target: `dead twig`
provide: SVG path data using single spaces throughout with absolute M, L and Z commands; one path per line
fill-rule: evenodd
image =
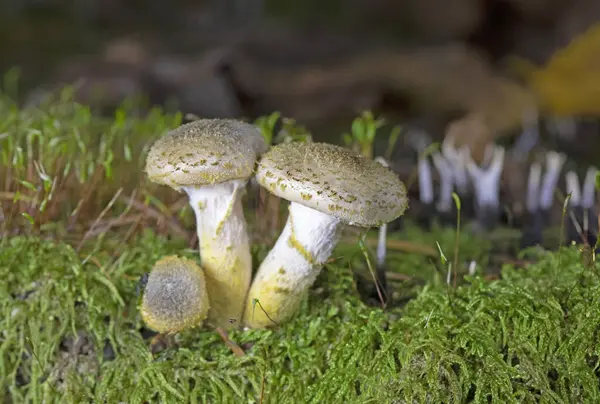
M 218 326 L 215 330 L 222 339 L 224 342 L 230 349 L 236 357 L 242 357 L 246 354 L 245 353 L 241 347 L 234 342 L 229 339 L 228 334 L 223 328 L 219 327 Z
M 388 249 L 398 251 L 410 253 L 414 253 L 433 257 L 437 257 L 437 251 L 432 247 L 426 245 L 403 240 L 395 240 L 387 240 L 386 244 Z M 366 241 L 369 246 L 376 246 L 379 240 L 371 238 L 367 238 Z M 350 244 L 356 241 L 350 238 L 346 238 L 344 241 Z

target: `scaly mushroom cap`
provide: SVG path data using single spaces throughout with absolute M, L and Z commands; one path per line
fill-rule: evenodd
M 263 153 L 267 147 L 259 130 L 253 125 L 231 119 L 201 119 L 176 128 L 157 140 L 150 149 L 146 162 L 146 172 L 150 180 L 156 183 L 167 185 L 177 190 L 184 186 L 198 186 L 209 185 L 237 179 L 248 179 L 252 174 L 257 156 Z
M 405 187 L 396 175 L 390 169 L 348 149 L 325 143 L 307 143 L 295 142 L 272 147 L 260 160 L 256 174 L 258 182 L 272 193 L 287 200 L 292 201 L 339 218 L 344 223 L 365 227 L 376 226 L 389 222 L 402 215 L 408 206 L 408 200 Z
M 192 260 L 175 256 L 168 256 L 157 261 L 149 275 L 142 302 L 141 310 L 142 318 L 148 327 L 158 332 L 177 332 L 184 329 L 198 326 L 206 319 L 209 305 L 204 276 L 202 269 Z

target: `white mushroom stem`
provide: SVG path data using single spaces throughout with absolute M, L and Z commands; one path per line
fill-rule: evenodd
M 253 328 L 261 328 L 277 325 L 289 319 L 297 310 L 302 300 L 320 272 L 324 264 L 330 256 L 338 241 L 342 222 L 335 217 L 297 203 L 291 202 L 289 206 L 289 216 L 282 233 L 269 253 L 260 266 L 248 294 L 244 317 L 244 324 Z
M 434 196 L 434 192 L 432 178 L 432 173 L 431 166 L 429 160 L 426 156 L 420 156 L 418 160 L 418 169 L 419 191 L 419 198 L 422 203 L 429 204 L 433 202 Z
M 541 164 L 537 162 L 531 163 L 528 181 L 526 201 L 526 206 L 529 213 L 534 213 L 538 210 L 539 204 L 539 193 L 542 171 Z
M 387 254 L 387 224 L 385 223 L 380 226 L 378 236 L 378 241 L 376 253 L 377 265 L 378 268 L 381 268 L 385 266 L 385 262 Z
M 458 153 L 458 157 L 453 166 L 454 179 L 459 195 L 463 196 L 469 194 L 469 182 L 467 166 L 468 157 L 470 152 L 469 147 L 465 145 L 460 149 Z
M 387 223 L 385 223 L 380 226 L 378 234 L 378 242 L 376 252 L 377 283 L 378 282 L 383 285 L 386 285 L 385 272 L 385 262 L 387 254 Z M 385 167 L 389 167 L 389 163 L 382 157 L 378 156 L 374 160 Z M 431 198 L 430 203 L 433 199 L 433 186 L 431 183 L 431 169 L 427 161 L 427 165 L 429 170 L 428 176 L 429 180 L 429 185 L 431 188 Z M 421 172 L 419 167 L 419 179 L 421 182 Z M 419 164 L 422 159 L 426 159 L 426 157 L 419 157 Z
M 449 162 L 439 153 L 436 152 L 432 154 L 433 162 L 440 176 L 440 191 L 439 200 L 437 204 L 437 209 L 441 212 L 450 212 L 452 208 L 453 177 Z
M 500 178 L 502 173 L 504 162 L 504 157 L 505 151 L 503 147 L 497 146 L 494 150 L 490 165 L 487 169 L 483 169 L 477 166 L 474 161 L 470 158 L 467 167 L 472 179 L 474 186 L 476 203 L 478 207 L 493 207 L 495 208 L 499 206 L 499 196 Z
M 564 154 L 550 151 L 546 155 L 546 171 L 543 179 L 540 197 L 540 207 L 545 210 L 549 209 L 552 205 L 554 192 L 556 188 L 561 169 L 565 161 L 566 157 Z
M 446 136 L 442 144 L 442 153 L 443 155 L 449 163 L 449 168 L 452 174 L 454 184 L 456 185 L 457 190 L 460 195 L 466 195 L 468 192 L 469 180 L 468 182 L 467 163 L 468 147 L 464 146 L 458 151 L 454 146 L 454 136 Z
M 241 202 L 241 197 L 246 181 L 242 180 L 233 180 L 227 182 L 198 188 L 194 187 L 183 187 L 190 199 L 190 204 L 196 214 L 197 229 L 199 241 L 199 251 L 209 293 L 210 307 L 208 322 L 216 326 L 227 327 L 239 324 L 242 316 L 246 296 L 251 279 L 252 263 L 246 224 Z
M 586 209 L 590 209 L 594 207 L 595 203 L 596 195 L 596 183 L 597 167 L 589 167 L 584 180 L 583 190 L 582 197 L 582 207 Z
M 433 202 L 434 198 L 434 190 L 431 164 L 428 157 L 425 153 L 427 147 L 431 140 L 425 131 L 418 130 L 413 130 L 408 133 L 408 140 L 418 154 L 418 167 L 419 195 L 419 199 L 422 203 L 429 204 Z M 387 167 L 387 162 L 380 160 L 376 159 L 375 160 Z
M 584 180 L 583 189 L 582 200 L 581 204 L 584 210 L 583 219 L 583 225 L 586 232 L 589 230 L 590 220 L 590 215 L 595 215 L 595 211 L 593 214 L 593 209 L 595 205 L 596 189 L 596 179 L 597 169 L 594 167 L 589 167 Z
M 571 194 L 570 203 L 572 206 L 579 207 L 581 204 L 581 191 L 579 181 L 577 174 L 573 171 L 569 171 L 565 176 L 567 194 Z

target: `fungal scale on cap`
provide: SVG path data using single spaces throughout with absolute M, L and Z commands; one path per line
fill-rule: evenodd
M 267 147 L 259 130 L 253 125 L 231 119 L 201 119 L 178 127 L 156 141 L 150 149 L 146 162 L 146 171 L 151 181 L 170 186 L 177 190 L 185 186 L 203 186 L 238 179 L 246 179 L 251 176 L 255 165 L 256 157 L 264 152 Z
M 307 143 L 295 142 L 275 146 L 265 153 L 259 163 L 256 175 L 258 182 L 272 193 L 291 202 L 295 202 L 338 218 L 345 223 L 364 227 L 377 226 L 391 221 L 402 215 L 408 206 L 408 199 L 404 185 L 391 170 L 374 161 L 343 147 L 322 143 Z
M 170 256 L 160 259 L 154 266 L 148 278 L 144 293 L 141 309 L 142 317 L 149 327 L 159 332 L 175 332 L 200 325 L 207 316 L 209 304 L 203 271 L 196 263 L 191 260 L 174 256 Z

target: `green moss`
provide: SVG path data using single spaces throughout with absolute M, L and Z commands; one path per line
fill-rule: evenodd
M 478 261 L 477 275 L 449 290 L 446 284 L 447 271 L 439 257 L 389 250 L 387 271 L 409 278 L 401 281 L 389 278 L 396 306 L 384 310 L 364 304 L 358 289 L 370 276 L 363 253 L 356 243 L 340 243 L 293 320 L 274 330 L 233 331 L 229 335 L 247 354 L 237 358 L 213 330 L 190 330 L 169 338 L 166 348 L 152 348 L 139 313 L 138 279 L 159 259 L 171 253 L 198 260 L 197 251 L 186 249 L 194 223 L 191 208 L 173 209 L 180 195 L 167 188 L 149 185 L 142 170 L 148 143 L 180 122 L 180 117 L 164 115 L 155 109 L 144 117 L 129 117 L 127 108 L 118 110 L 113 120 L 92 116 L 88 108 L 73 104 L 67 95 L 36 109 L 22 109 L 0 92 L 0 218 L 0 402 L 63 403 L 227 402 L 272 403 L 335 402 L 362 403 L 420 402 L 600 402 L 600 274 L 596 266 L 584 270 L 576 247 L 541 255 L 526 270 L 504 266 L 499 280 L 483 281 L 493 263 L 488 251 L 500 244 L 463 231 L 458 245 L 460 274 L 471 260 Z M 456 231 L 442 228 L 426 233 L 407 223 L 403 232 L 389 237 L 418 242 L 437 251 L 437 244 L 452 263 Z M 268 245 L 256 244 L 252 246 L 254 268 L 268 253 Z
M 580 266 L 576 249 L 563 250 L 560 268 L 554 255 L 541 256 L 539 263 L 524 270 L 505 267 L 502 280 L 487 282 L 476 276 L 450 294 L 443 284 L 425 286 L 409 304 L 385 312 L 362 304 L 345 261 L 325 268 L 297 317 L 277 330 L 234 331 L 229 337 L 245 348 L 246 356 L 237 359 L 212 330 L 190 331 L 175 336 L 170 347 L 153 355 L 141 333 L 142 325 L 137 308 L 136 279 L 159 258 L 173 252 L 196 259 L 194 252 L 183 249 L 182 245 L 147 232 L 132 241 L 130 250 L 115 258 L 111 255 L 118 243 L 105 245 L 101 254 L 79 256 L 70 246 L 23 236 L 3 241 L 0 257 L 0 329 L 4 330 L 0 342 L 0 375 L 2 394 L 11 396 L 13 401 L 50 402 L 154 402 L 225 401 L 260 402 L 261 389 L 264 402 L 390 402 L 399 399 L 438 402 L 465 402 L 469 400 L 503 402 L 595 402 L 600 399 L 598 383 L 600 312 L 600 282 L 597 274 Z M 68 350 L 64 346 L 79 335 L 89 340 L 88 349 Z M 108 345 L 114 350 L 116 358 L 105 357 Z

